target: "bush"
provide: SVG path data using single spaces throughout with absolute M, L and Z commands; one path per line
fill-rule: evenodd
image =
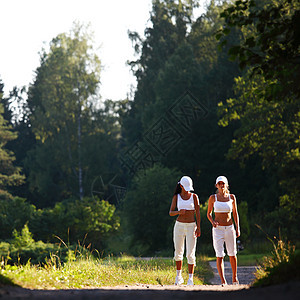
M 11 239 L 13 235 L 11 235 L 14 230 L 19 230 L 19 231 L 23 228 L 24 224 L 28 222 L 36 212 L 36 209 L 34 205 L 30 204 L 24 198 L 16 197 L 11 199 L 0 199 L 0 239 L 4 240 L 5 239 Z
M 33 238 L 32 239 L 32 234 L 29 230 L 26 223 L 20 233 L 16 229 L 13 233 L 14 238 L 9 242 L 0 242 L 0 255 L 3 261 L 5 261 L 10 264 L 24 264 L 29 261 L 32 263 L 36 264 L 45 262 L 47 258 L 51 256 L 51 254 L 59 251 L 59 246 L 51 244 L 46 244 L 41 241 L 35 242 Z
M 15 230 L 13 234 L 14 238 L 7 242 L 0 242 L 0 256 L 2 260 L 5 264 L 26 264 L 28 261 L 32 264 L 49 265 L 49 261 L 52 264 L 55 260 L 55 264 L 59 263 L 58 264 L 70 261 L 76 260 L 77 257 L 81 257 L 86 256 L 87 253 L 91 254 L 90 250 L 83 247 L 79 245 L 74 245 L 68 246 L 63 242 L 58 243 L 54 244 L 49 243 L 45 243 L 41 241 L 36 241 L 32 238 L 32 234 L 29 230 L 27 224 L 26 224 L 20 232 Z
M 33 264 L 41 264 L 46 263 L 47 259 L 48 259 L 53 255 L 59 255 L 64 261 L 66 254 L 66 250 L 58 245 L 56 244 L 44 243 L 42 241 L 34 242 L 31 245 L 25 246 L 21 248 L 17 248 L 12 244 L 9 249 L 10 249 L 8 257 L 8 264 L 25 264 L 29 261 Z
M 198 239 L 198 243 L 203 244 L 210 245 L 210 247 L 214 247 L 212 245 L 212 226 L 207 217 L 208 201 L 208 199 L 204 204 L 200 204 L 201 225 L 201 236 L 199 240 Z M 201 252 L 203 253 L 204 252 L 200 251 Z
M 250 229 L 248 213 L 248 203 L 244 201 L 238 205 L 239 220 L 240 222 L 241 235 L 240 239 L 244 245 L 245 244 L 246 244 L 249 238 L 250 233 Z
M 257 271 L 255 275 L 256 279 L 253 286 L 265 286 L 270 285 L 279 284 L 293 280 L 300 280 L 300 253 L 295 253 L 295 246 L 291 245 L 290 242 L 285 242 L 280 238 L 278 239 L 274 236 L 275 242 L 268 237 L 269 241 L 272 243 L 273 247 L 272 256 L 264 258 L 262 263 Z
M 92 244 L 94 248 L 100 249 L 104 247 L 108 237 L 117 231 L 120 225 L 119 218 L 115 212 L 115 207 L 106 201 L 92 198 L 85 198 L 82 200 L 75 200 L 71 199 L 56 203 L 54 207 L 41 210 L 38 210 L 34 217 L 28 225 L 34 234 L 34 235 L 46 242 L 58 242 L 59 239 L 68 244 Z
M 300 280 L 300 252 L 296 252 L 289 256 L 289 260 L 282 261 L 273 267 L 269 266 L 264 269 L 265 276 L 261 277 L 254 282 L 253 286 L 257 287 L 260 286 L 266 286 L 279 284 L 286 283 L 290 281 Z
M 172 237 L 173 225 L 176 218 L 169 217 L 169 211 L 174 191 L 177 183 L 181 176 L 178 171 L 163 167 L 158 164 L 153 167 L 146 170 L 145 174 L 138 174 L 133 180 L 124 200 L 124 212 L 128 228 L 132 236 L 131 252 L 137 251 L 141 255 L 147 254 L 173 247 Z
M 264 219 L 266 225 L 265 226 L 268 232 L 273 233 L 273 234 L 277 232 L 278 228 L 280 228 L 281 233 L 290 240 L 294 242 L 299 241 L 300 237 L 300 221 L 299 217 L 300 209 L 300 201 L 298 200 L 298 196 L 293 195 L 287 196 L 289 195 L 284 195 L 280 197 L 280 203 L 279 207 L 277 207 L 271 212 L 267 213 Z

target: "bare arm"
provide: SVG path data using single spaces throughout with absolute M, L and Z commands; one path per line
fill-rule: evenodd
M 195 233 L 197 238 L 201 236 L 201 231 L 200 222 L 201 224 L 200 208 L 198 196 L 195 194 L 193 194 L 194 203 L 196 216 L 196 220 L 197 228 Z
M 239 218 L 237 207 L 237 204 L 235 195 L 232 194 L 230 197 L 231 197 L 232 200 L 233 198 L 233 210 L 232 212 L 236 227 L 236 236 L 239 237 L 240 235 Z
M 181 211 L 175 210 L 177 205 L 177 195 L 174 195 L 172 199 L 171 208 L 170 206 L 169 215 L 172 216 L 181 215 L 185 213 L 185 210 L 179 210 Z
M 207 215 L 208 220 L 210 221 L 213 227 L 215 227 L 220 224 L 218 222 L 213 220 L 212 215 L 213 207 L 214 203 L 215 199 L 214 201 L 214 197 L 212 194 L 209 198 L 208 206 Z

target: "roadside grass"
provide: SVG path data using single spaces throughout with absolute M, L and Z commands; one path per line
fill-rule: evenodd
M 254 254 L 238 254 L 237 258 L 238 262 L 238 266 L 258 266 L 261 262 L 265 256 L 269 255 L 269 253 L 265 253 L 261 254 L 256 253 Z
M 96 288 L 108 286 L 121 286 L 142 284 L 151 285 L 170 285 L 174 284 L 176 273 L 176 266 L 173 259 L 169 259 L 153 258 L 145 260 L 124 255 L 121 257 L 109 257 L 101 259 L 96 259 L 91 256 L 77 259 L 61 264 L 59 258 L 53 257 L 43 265 L 33 265 L 29 262 L 25 265 L 2 265 L 1 274 L 1 278 L 6 280 L 2 284 L 10 282 L 23 288 L 36 289 L 69 289 Z M 194 283 L 198 285 L 206 283 L 211 274 L 207 261 L 201 258 L 197 260 L 194 278 Z M 183 269 L 183 276 L 186 282 L 188 278 L 187 267 Z
M 290 253 L 286 259 L 280 261 L 275 261 L 274 258 L 266 258 L 263 265 L 259 268 L 256 274 L 256 279 L 253 284 L 254 287 L 259 287 L 272 285 L 285 283 L 291 281 L 300 281 L 300 252 L 298 251 L 296 252 Z
M 257 266 L 260 264 L 264 257 L 269 255 L 269 253 L 260 254 L 256 253 L 254 254 L 238 254 L 237 257 L 238 266 Z M 209 256 L 211 257 L 206 257 L 207 262 L 208 261 L 212 261 L 216 260 L 216 257 L 213 257 Z M 224 259 L 224 261 L 228 261 L 229 263 L 229 257 L 226 255 Z
M 292 244 L 288 241 L 285 241 L 280 238 L 275 237 L 272 239 L 267 235 L 268 240 L 273 244 L 273 250 L 270 255 L 263 258 L 255 275 L 256 279 L 253 284 L 254 287 L 272 285 L 276 284 L 280 284 L 291 281 L 300 280 L 300 254 L 299 250 L 296 250 L 296 246 Z

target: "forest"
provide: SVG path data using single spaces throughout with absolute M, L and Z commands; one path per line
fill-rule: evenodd
M 245 247 L 276 235 L 295 244 L 299 244 L 300 236 L 299 208 L 300 180 L 300 2 L 291 0 L 268 0 L 208 1 L 204 13 L 194 21 L 193 11 L 200 2 L 195 0 L 153 0 L 149 27 L 145 28 L 143 38 L 136 32 L 127 32 L 137 59 L 127 62 L 137 81 L 137 86 L 128 99 L 101 99 L 101 60 L 93 44 L 89 27 L 75 22 L 69 32 L 53 37 L 49 47 L 40 51 L 40 65 L 35 71 L 33 82 L 26 87 L 14 87 L 8 96 L 4 96 L 3 90 L 5 83 L 0 80 L 0 250 L 1 256 L 9 253 L 12 260 L 20 258 L 41 260 L 61 242 L 71 245 L 85 245 L 104 254 L 157 255 L 173 255 L 172 232 L 175 219 L 168 214 L 176 184 L 183 174 L 193 178 L 195 193 L 199 195 L 202 233 L 197 250 L 203 253 L 211 251 L 211 226 L 206 217 L 207 202 L 210 195 L 215 193 L 215 178 L 224 174 L 229 180 L 230 192 L 236 195 L 240 219 L 241 241 Z

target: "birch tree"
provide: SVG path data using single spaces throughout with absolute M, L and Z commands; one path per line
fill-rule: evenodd
M 69 34 L 64 33 L 59 35 L 51 41 L 49 51 L 43 49 L 40 60 L 40 65 L 36 71 L 36 77 L 29 89 L 28 98 L 28 104 L 30 111 L 29 119 L 36 137 L 39 142 L 39 147 L 45 147 L 49 152 L 48 160 L 55 160 L 56 170 L 51 175 L 58 177 L 53 181 L 64 181 L 68 192 L 65 196 L 78 195 L 81 200 L 84 194 L 83 183 L 82 148 L 82 136 L 88 131 L 84 124 L 91 114 L 91 110 L 94 105 L 100 81 L 100 60 L 96 54 L 92 42 L 92 36 L 89 32 L 89 28 L 75 23 L 73 28 Z M 36 189 L 40 189 L 42 184 L 39 177 L 39 172 L 32 172 L 29 179 Z M 45 164 L 36 167 L 41 168 L 48 164 L 44 157 Z M 77 181 L 77 188 L 73 185 Z

